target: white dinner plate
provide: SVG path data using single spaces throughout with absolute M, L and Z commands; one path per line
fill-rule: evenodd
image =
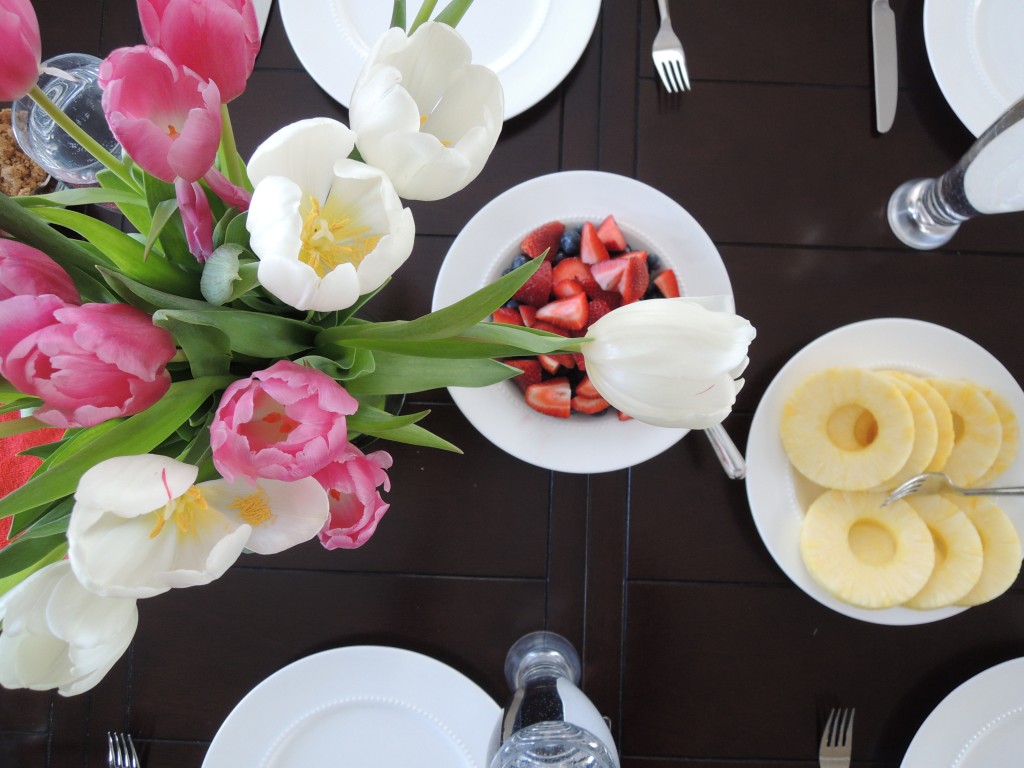
M 962 684 L 947 696 L 926 719 L 912 741 L 901 764 L 901 768 L 995 768 L 1020 765 L 1024 754 L 1024 659 L 1020 658 L 1004 662 L 980 673 Z
M 384 768 L 487 768 L 487 748 L 501 710 L 490 696 L 462 674 L 432 658 L 401 649 L 378 646 L 351 646 L 318 653 L 290 664 L 264 680 L 239 702 L 219 729 L 203 762 L 203 768 L 336 768 L 340 766 Z
M 924 35 L 929 59 L 936 79 L 948 103 L 967 128 L 977 137 L 985 131 L 1003 112 L 1024 95 L 1024 5 L 1021 0 L 924 0 Z
M 579 59 L 592 35 L 600 7 L 600 0 L 476 0 L 456 28 L 472 47 L 474 63 L 486 65 L 497 74 L 504 91 L 505 120 L 518 115 L 544 98 L 564 79 Z M 347 107 L 360 69 L 374 43 L 390 25 L 392 2 L 382 0 L 279 0 L 281 14 L 288 37 L 303 66 L 318 84 L 334 99 Z M 407 21 L 410 26 L 422 4 L 414 1 L 407 3 Z
M 519 251 L 519 243 L 533 228 L 555 219 L 574 226 L 586 221 L 599 222 L 612 213 L 631 247 L 646 249 L 675 270 L 683 295 L 698 296 L 721 295 L 732 309 L 732 289 L 725 267 L 715 246 L 693 217 L 668 196 L 634 179 L 597 171 L 570 171 L 538 177 L 507 190 L 482 208 L 467 224 L 452 245 L 440 269 L 433 298 L 433 309 L 449 306 L 498 278 Z M 666 450 L 684 436 L 687 430 L 655 427 L 636 420 L 620 421 L 610 412 L 595 416 L 576 414 L 565 420 L 544 415 L 527 406 L 518 387 L 510 381 L 483 388 L 449 388 L 453 399 L 470 422 L 490 441 L 515 457 L 546 469 L 578 473 L 600 473 L 636 465 Z
M 1024 416 L 1024 392 L 1003 365 L 977 343 L 950 329 L 919 320 L 886 317 L 843 326 L 811 342 L 786 363 L 768 387 L 755 412 L 747 444 L 747 494 L 754 521 L 769 552 L 789 578 L 806 593 L 824 605 L 844 615 L 872 623 L 894 625 L 922 624 L 949 617 L 966 609 L 957 607 L 921 611 L 900 607 L 878 610 L 853 607 L 832 596 L 815 582 L 805 568 L 798 547 L 804 512 L 823 489 L 807 480 L 790 465 L 779 436 L 783 404 L 793 390 L 811 374 L 831 367 L 846 366 L 903 370 L 917 375 L 965 378 L 1003 395 L 1018 416 Z M 997 502 L 1024 537 L 1024 498 L 1002 496 Z M 1019 456 L 997 480 L 998 485 L 1024 485 L 1024 462 Z

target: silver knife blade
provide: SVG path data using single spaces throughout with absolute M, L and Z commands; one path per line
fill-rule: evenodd
M 888 0 L 872 0 L 872 19 L 873 53 L 876 116 L 876 128 L 881 133 L 887 132 L 892 126 L 896 110 L 898 87 L 898 74 L 895 17 Z

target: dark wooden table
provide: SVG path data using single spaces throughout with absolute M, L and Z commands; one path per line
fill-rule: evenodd
M 628 470 L 588 476 L 548 472 L 508 456 L 478 434 L 442 391 L 417 398 L 433 409 L 428 425 L 464 449 L 462 457 L 395 445 L 390 509 L 374 538 L 360 551 L 327 553 L 314 542 L 274 557 L 247 556 L 214 584 L 140 601 L 140 629 L 128 653 L 93 692 L 69 699 L 47 693 L 0 691 L 0 764 L 6 768 L 79 768 L 105 766 L 105 731 L 124 728 L 136 736 L 146 768 L 198 768 L 219 725 L 244 694 L 277 669 L 314 652 L 352 644 L 392 645 L 428 654 L 462 671 L 501 702 L 506 695 L 501 666 L 507 647 L 524 632 L 545 628 L 568 636 L 584 656 L 583 689 L 611 719 L 625 768 L 812 766 L 825 712 L 836 703 L 857 707 L 854 765 L 898 766 L 923 719 L 957 685 L 998 662 L 1024 655 L 1024 593 L 1019 585 L 995 602 L 937 623 L 891 628 L 850 619 L 807 597 L 777 566 L 757 535 L 742 482 L 726 480 L 704 438 L 691 434 L 660 456 Z M 682 97 L 663 93 L 649 58 L 658 16 L 654 0 L 604 0 L 595 34 L 577 66 L 553 93 L 507 125 L 483 175 L 465 191 L 440 203 L 413 205 L 419 231 L 414 255 L 374 306 L 381 317 L 409 318 L 427 312 L 438 267 L 459 229 L 489 199 L 524 180 L 560 170 L 595 169 L 631 176 L 662 190 L 691 212 L 714 240 L 730 272 L 739 311 L 758 327 L 745 388 L 726 424 L 742 447 L 758 400 L 780 367 L 804 345 L 831 329 L 862 319 L 902 315 L 942 324 L 975 339 L 1020 378 L 1024 373 L 1024 339 L 1016 327 L 1024 272 L 1024 216 L 1013 214 L 970 221 L 948 247 L 929 253 L 907 250 L 891 235 L 883 212 L 891 190 L 908 178 L 940 175 L 970 146 L 973 138 L 948 107 L 931 73 L 923 41 L 921 0 L 896 0 L 901 86 L 895 125 L 885 136 L 874 132 L 870 30 L 867 0 L 671 0 L 694 88 Z M 280 125 L 308 116 L 348 117 L 300 67 L 275 8 L 249 89 L 231 108 L 243 154 Z M 74 50 L 100 54 L 140 40 L 133 0 L 39 0 L 45 57 Z

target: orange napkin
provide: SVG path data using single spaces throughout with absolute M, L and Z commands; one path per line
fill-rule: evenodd
M 64 430 L 57 428 L 45 428 L 0 439 L 0 499 L 23 485 L 42 462 L 38 458 L 18 455 L 21 451 L 34 446 L 60 439 Z M 9 543 L 7 536 L 10 529 L 11 518 L 1 518 L 0 523 L 0 549 Z M 0 415 L 0 421 L 14 420 L 20 415 L 16 412 Z

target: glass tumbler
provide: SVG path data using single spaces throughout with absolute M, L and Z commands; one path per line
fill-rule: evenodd
M 60 55 L 43 62 L 44 70 L 37 85 L 57 107 L 101 145 L 116 156 L 120 156 L 120 148 L 107 123 L 101 104 L 102 92 L 98 83 L 98 70 L 101 60 L 88 54 L 69 53 Z M 86 186 L 95 184 L 96 173 L 103 168 L 102 164 L 65 132 L 45 111 L 26 95 L 12 104 L 12 128 L 22 150 L 53 177 L 73 186 Z M 53 74 L 55 70 L 66 73 L 69 77 Z

